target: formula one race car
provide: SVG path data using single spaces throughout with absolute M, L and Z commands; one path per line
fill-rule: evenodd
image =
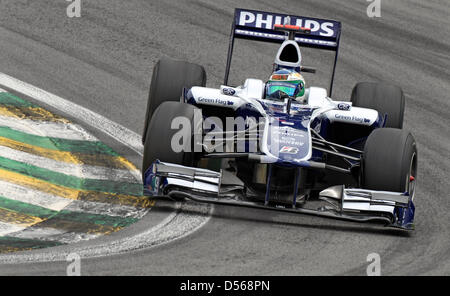
M 385 83 L 358 83 L 353 90 L 350 101 L 334 101 L 330 99 L 333 83 L 340 37 L 341 23 L 336 21 L 240 9 L 236 9 L 230 40 L 224 85 L 218 89 L 206 88 L 205 68 L 191 63 L 161 59 L 155 67 L 151 84 L 143 140 L 144 144 L 143 177 L 145 195 L 162 196 L 178 200 L 184 200 L 306 214 L 359 222 L 381 222 L 387 226 L 413 230 L 414 206 L 413 202 L 417 172 L 417 151 L 414 138 L 409 132 L 402 130 L 405 99 L 401 88 Z M 247 79 L 243 85 L 235 87 L 227 86 L 235 38 L 282 43 L 276 55 L 273 72 L 269 80 Z M 329 50 L 335 55 L 329 89 L 307 86 L 302 74 L 316 72 L 313 68 L 303 66 L 300 47 Z

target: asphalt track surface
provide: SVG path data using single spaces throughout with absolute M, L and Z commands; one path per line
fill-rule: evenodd
M 223 79 L 233 8 L 237 7 L 336 19 L 344 23 L 333 98 L 349 99 L 352 87 L 359 81 L 389 81 L 402 87 L 406 95 L 405 128 L 412 131 L 418 144 L 419 154 L 418 190 L 416 194 L 416 230 L 410 234 L 377 227 L 310 217 L 215 206 L 208 223 L 190 235 L 162 245 L 105 257 L 81 260 L 82 275 L 140 274 L 156 275 L 365 275 L 369 253 L 379 253 L 382 275 L 450 275 L 450 204 L 448 176 L 450 169 L 450 110 L 450 17 L 450 3 L 445 0 L 381 0 L 381 18 L 368 18 L 366 14 L 367 2 L 363 0 L 343 1 L 292 0 L 268 1 L 204 1 L 82 0 L 82 18 L 69 19 L 65 13 L 68 2 L 49 0 L 30 1 L 7 0 L 0 2 L 0 71 L 37 86 L 96 112 L 138 133 L 142 132 L 147 93 L 153 65 L 162 56 L 186 60 L 204 65 L 208 75 L 208 86 L 218 87 Z M 234 61 L 232 82 L 237 83 L 246 76 L 267 79 L 276 48 L 241 42 Z M 0 274 L 18 275 L 29 274 L 65 275 L 68 262 L 61 261 L 0 265 Z M 174 205 L 161 201 L 144 219 L 127 229 L 100 240 L 123 239 L 147 229 L 174 211 Z M 97 132 L 98 136 L 140 167 L 140 156 Z M 313 55 L 304 57 L 305 64 L 321 67 L 323 60 Z

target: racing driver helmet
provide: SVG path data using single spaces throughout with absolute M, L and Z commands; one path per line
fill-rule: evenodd
M 292 97 L 298 102 L 303 104 L 307 103 L 306 99 L 305 90 L 305 81 L 303 77 L 300 73 L 290 70 L 285 69 L 281 69 L 276 71 L 271 75 L 269 80 L 266 84 L 266 99 L 282 100 L 286 97 Z

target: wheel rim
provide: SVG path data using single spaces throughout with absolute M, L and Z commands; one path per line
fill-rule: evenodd
M 414 152 L 411 158 L 408 173 L 406 177 L 406 184 L 405 188 L 412 200 L 414 199 L 415 189 L 416 185 L 417 171 L 417 162 L 416 153 Z

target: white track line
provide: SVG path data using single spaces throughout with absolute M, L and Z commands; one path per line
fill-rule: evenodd
M 12 237 L 26 239 L 34 239 L 44 241 L 54 241 L 66 244 L 70 244 L 86 240 L 94 239 L 103 235 L 99 234 L 93 234 L 72 232 L 68 232 L 64 230 L 60 230 L 53 228 L 47 227 L 43 227 L 33 226 L 27 228 L 22 231 L 11 233 L 7 236 Z
M 13 117 L 5 116 L 0 116 L 0 126 L 8 127 L 14 130 L 33 135 L 40 136 L 70 140 L 89 141 L 91 142 L 99 140 L 93 136 L 85 131 L 80 127 L 73 124 L 63 123 L 57 122 L 39 121 L 35 121 L 27 119 L 21 119 Z
M 13 200 L 22 202 L 38 206 L 52 210 L 57 211 L 61 210 L 70 204 L 73 200 L 45 193 L 45 192 L 34 190 L 30 188 L 21 186 L 16 184 L 7 182 L 0 180 L 0 196 Z
M 105 180 L 110 180 L 120 182 L 138 183 L 136 176 L 141 173 L 137 170 L 130 170 L 114 169 L 103 167 L 78 164 L 62 162 L 14 149 L 3 146 L 0 145 L 0 156 L 8 159 L 42 168 L 66 175 L 84 179 Z
M 143 154 L 143 147 L 141 139 L 141 136 L 127 128 L 100 115 L 86 108 L 66 100 L 58 96 L 53 94 L 3 73 L 0 73 L 0 84 L 17 91 L 45 104 L 46 104 L 80 120 L 93 127 L 110 136 L 116 140 L 130 148 L 142 156 Z
M 0 223 L 0 236 L 4 236 L 9 234 L 12 233 L 20 231 L 25 229 L 27 227 L 12 224 L 1 222 Z
M 210 220 L 213 209 L 212 205 L 186 203 L 181 205 L 181 211 L 172 213 L 157 225 L 146 231 L 127 238 L 114 241 L 103 244 L 94 244 L 89 247 L 74 247 L 68 252 L 76 252 L 84 257 L 98 257 L 109 255 L 118 254 L 134 250 L 156 246 L 170 242 L 189 235 L 201 228 Z M 24 82 L 0 72 L 0 85 L 4 86 L 31 97 L 55 108 L 78 119 L 110 136 L 119 142 L 130 148 L 142 156 L 143 154 L 143 147 L 140 135 L 86 108 L 82 107 L 50 93 Z M 66 253 L 47 251 L 43 250 L 36 253 L 26 254 L 11 254 L 0 256 L 0 262 L 6 263 L 25 262 L 36 262 L 65 260 L 67 255 Z M 200 212 L 200 214 L 194 214 L 191 212 Z
M 63 209 L 72 212 L 80 212 L 88 214 L 93 214 L 106 215 L 116 217 L 123 217 L 140 219 L 148 212 L 148 208 L 138 208 L 131 206 L 124 205 L 103 203 L 88 201 L 83 201 L 75 200 Z

